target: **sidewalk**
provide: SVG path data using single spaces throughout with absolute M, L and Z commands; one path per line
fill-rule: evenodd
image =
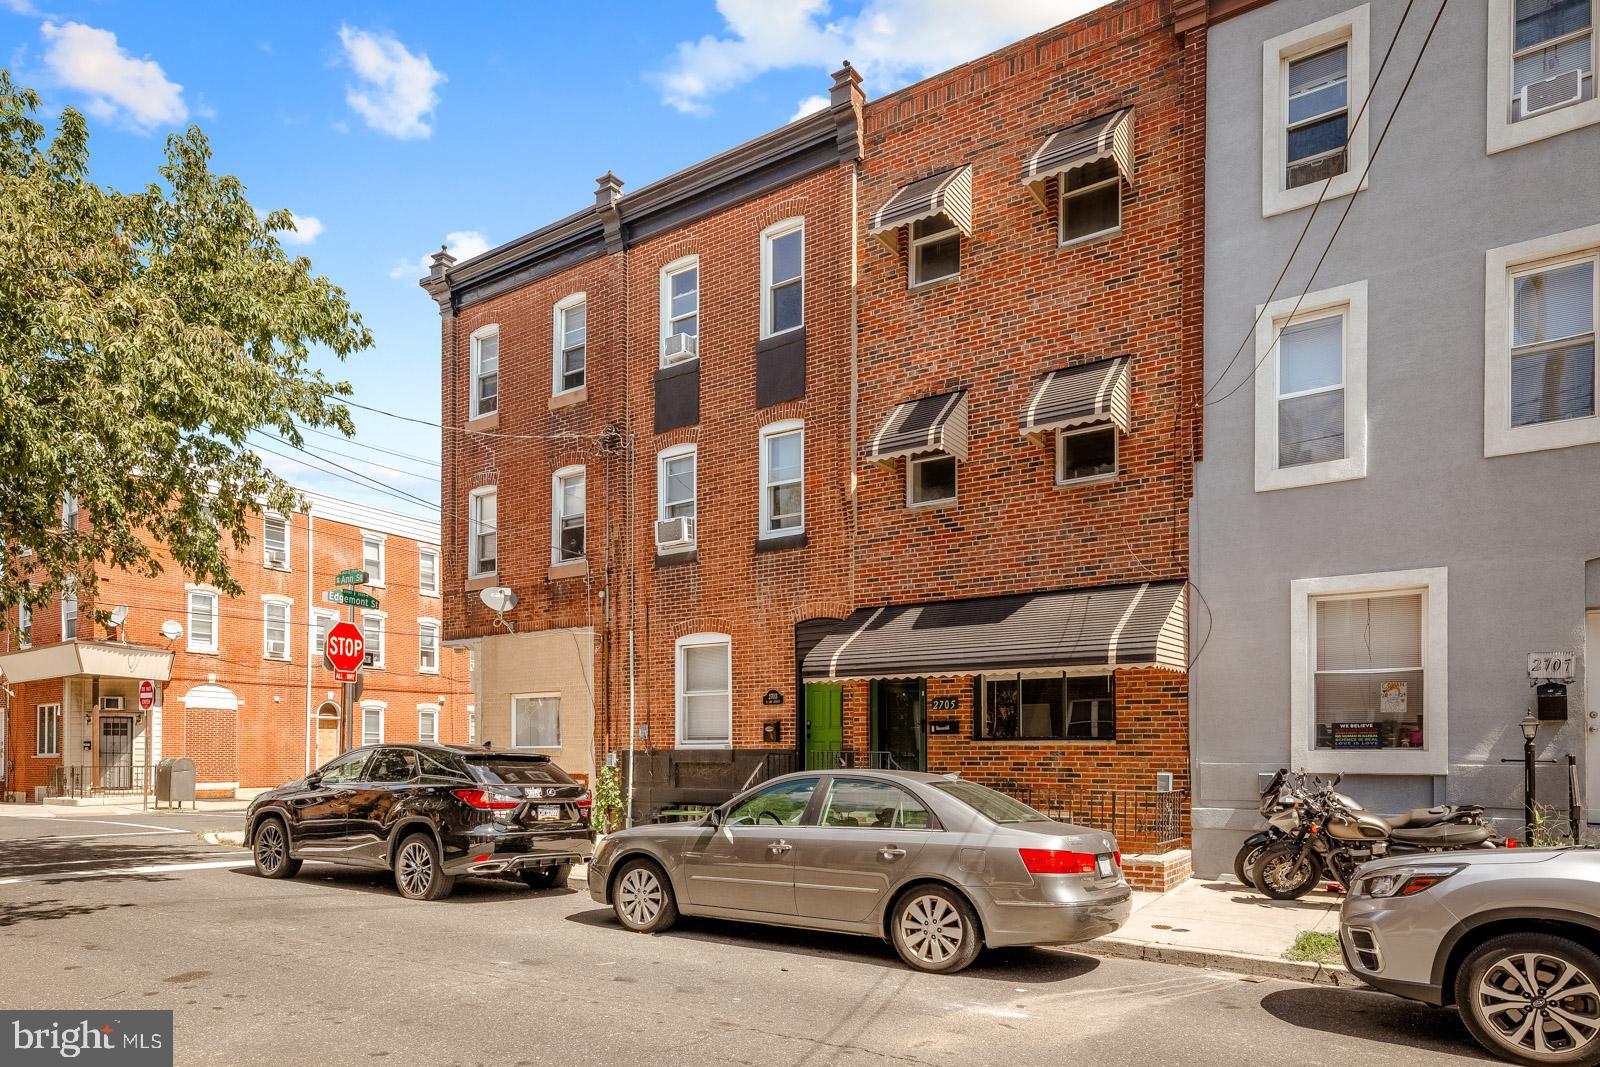
M 247 799 L 231 799 L 199 800 L 192 806 L 186 803 L 182 808 L 164 807 L 158 810 L 152 800 L 150 808 L 143 808 L 137 796 L 130 801 L 111 804 L 76 804 L 0 803 L 0 817 L 31 818 L 80 817 L 92 819 L 97 816 L 120 815 L 150 815 L 176 813 L 194 814 L 243 812 L 251 802 Z
M 1343 897 L 1320 889 L 1296 901 L 1274 901 L 1233 881 L 1192 879 L 1163 894 L 1136 891 L 1132 917 L 1117 933 L 1074 948 L 1093 954 L 1208 967 L 1242 974 L 1350 986 L 1358 982 L 1340 963 L 1324 964 L 1286 960 L 1282 955 L 1303 931 L 1338 933 L 1338 911 Z

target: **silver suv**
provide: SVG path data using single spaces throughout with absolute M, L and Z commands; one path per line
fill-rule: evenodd
M 1341 942 L 1347 967 L 1367 984 L 1391 994 L 1436 1005 L 1455 1004 L 1466 1026 L 1483 1046 L 1501 1058 L 1525 1064 L 1600 1065 L 1600 851 L 1592 846 L 1567 849 L 1518 849 L 1394 857 L 1362 866 L 1341 913 Z

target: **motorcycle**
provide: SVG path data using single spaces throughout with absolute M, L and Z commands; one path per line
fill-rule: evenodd
M 1363 864 L 1386 856 L 1501 847 L 1506 843 L 1482 823 L 1482 807 L 1473 804 L 1448 811 L 1449 821 L 1411 825 L 1413 815 L 1432 820 L 1438 813 L 1435 809 L 1421 809 L 1401 818 L 1385 819 L 1348 802 L 1329 785 L 1308 793 L 1303 804 L 1275 811 L 1270 821 L 1284 835 L 1276 842 L 1262 848 L 1251 869 L 1254 885 L 1272 899 L 1295 899 L 1308 893 L 1325 876 L 1348 888 L 1356 870 Z

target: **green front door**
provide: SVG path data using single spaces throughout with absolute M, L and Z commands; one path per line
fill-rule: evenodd
M 839 754 L 842 749 L 842 685 L 829 683 L 811 683 L 804 686 L 806 734 L 805 740 L 806 770 L 826 770 L 839 766 Z
M 874 681 L 871 687 L 871 766 L 883 768 L 922 771 L 926 770 L 926 736 L 923 680 Z

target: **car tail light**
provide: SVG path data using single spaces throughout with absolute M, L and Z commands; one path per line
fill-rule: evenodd
M 1504 848 L 1513 848 L 1520 847 L 1519 841 L 1513 837 L 1506 837 Z
M 1035 849 L 1022 848 L 1019 852 L 1025 867 L 1031 874 L 1083 874 L 1092 873 L 1095 869 L 1095 856 L 1092 854 L 1061 850 Z
M 586 792 L 575 801 L 576 806 L 580 814 L 586 818 L 590 815 L 592 808 L 592 795 Z
M 510 810 L 520 806 L 522 801 L 503 797 L 477 788 L 452 789 L 452 794 L 476 810 Z
M 1120 850 L 1118 850 L 1113 852 L 1113 861 L 1116 867 L 1120 869 L 1122 866 L 1122 859 Z

